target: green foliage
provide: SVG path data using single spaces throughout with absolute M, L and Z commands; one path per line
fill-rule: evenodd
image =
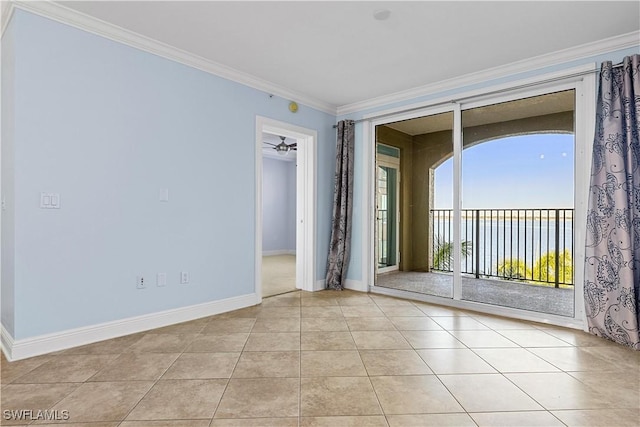
M 450 241 L 446 241 L 437 235 L 434 249 L 433 260 L 433 269 L 443 271 L 452 271 L 454 243 Z M 464 259 L 472 253 L 472 246 L 470 241 L 463 241 L 460 245 L 461 253 Z
M 554 286 L 555 282 L 556 256 L 556 251 L 551 251 L 544 254 L 536 260 L 532 268 L 526 265 L 526 262 L 520 259 L 507 259 L 497 266 L 497 273 L 505 279 L 522 280 L 526 280 L 532 283 L 547 286 Z M 559 282 L 569 285 L 573 283 L 573 262 L 571 253 L 568 249 L 560 253 L 559 262 Z
M 506 279 L 515 279 L 524 280 L 532 277 L 532 272 L 530 268 L 528 268 L 525 262 L 519 259 L 505 259 L 502 263 L 498 265 L 497 271 L 499 275 Z
M 556 268 L 556 252 L 552 251 L 544 254 L 536 261 L 533 267 L 533 280 L 538 281 L 555 282 Z M 562 283 L 573 283 L 573 264 L 571 252 L 568 250 L 564 250 L 559 257 L 559 281 Z

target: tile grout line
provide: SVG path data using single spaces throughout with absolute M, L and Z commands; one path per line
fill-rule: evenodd
M 552 416 L 563 424 L 558 418 L 553 415 L 549 409 L 545 407 L 542 403 L 537 400 L 514 382 L 502 371 L 498 369 L 496 369 L 499 374 L 511 384 L 513 385 L 525 395 L 542 408 L 546 412 L 552 415 Z M 522 350 L 529 351 L 526 347 L 522 346 L 499 332 L 499 331 L 489 326 L 490 330 L 497 333 L 501 336 L 517 345 L 519 349 L 524 349 Z M 483 360 L 484 360 L 479 354 L 478 356 Z
M 242 356 L 244 353 L 248 342 L 252 332 L 254 328 L 258 318 L 256 313 L 256 317 L 250 319 L 254 319 L 254 321 L 250 328 L 246 339 L 236 361 L 232 370 L 220 395 L 220 398 L 212 415 L 209 425 L 213 424 L 216 415 L 219 409 L 225 394 L 228 388 Z M 251 307 L 256 307 L 255 305 Z M 234 333 L 233 331 L 229 333 Z
M 459 400 L 444 383 L 440 377 L 426 361 L 425 362 L 431 371 L 438 381 L 464 411 L 465 414 L 471 419 L 474 424 L 478 425 L 477 423 L 462 404 Z M 443 330 L 453 337 L 453 338 L 461 343 L 465 347 L 463 348 L 470 349 L 466 344 L 459 340 L 452 334 L 447 330 L 443 328 Z M 437 324 L 441 326 L 438 322 L 426 313 L 424 314 Z M 417 354 L 422 358 L 419 353 Z
M 118 425 L 124 423 L 127 418 L 138 406 L 142 400 L 147 397 L 152 389 L 153 389 L 160 379 L 166 372 L 169 368 L 169 366 L 161 375 L 160 374 L 149 388 L 143 395 L 131 408 L 127 413 L 127 414 L 123 416 L 122 420 L 120 420 Z M 179 358 L 182 353 L 180 353 L 180 354 L 176 359 L 176 360 Z M 173 363 L 175 363 L 175 359 L 174 361 L 170 366 L 173 366 Z M 143 337 L 147 335 L 146 333 Z
M 353 340 L 360 359 L 364 367 L 367 374 L 367 378 L 370 386 L 376 398 L 377 403 L 381 413 L 384 417 L 385 422 L 389 425 L 388 419 L 381 402 L 380 403 L 380 398 L 378 393 L 374 385 L 366 365 L 362 359 L 361 351 L 358 347 L 352 334 L 351 335 Z M 375 306 L 380 310 L 380 306 L 376 303 L 374 299 L 371 298 Z M 385 312 L 381 310 L 385 319 L 386 319 L 390 322 Z M 350 328 L 350 333 L 352 332 Z
M 167 372 L 177 361 L 184 354 L 190 343 L 186 343 L 176 358 L 156 379 L 151 386 L 147 391 L 136 403 L 127 413 L 119 423 L 119 425 L 125 422 L 127 418 L 149 394 L 154 387 L 159 383 L 161 379 Z M 128 350 L 135 344 L 131 344 L 127 349 Z M 149 334 L 148 332 L 143 335 L 143 337 Z M 197 332 L 194 336 L 194 341 L 196 335 L 198 335 Z M 204 330 L 204 325 L 200 331 Z M 173 335 L 182 335 L 180 334 L 170 334 Z M 206 323 L 208 324 L 211 320 Z
M 430 368 L 440 383 L 447 391 L 460 406 L 469 419 L 477 426 L 479 425 L 475 419 L 473 418 L 471 414 L 459 400 L 444 383 L 440 377 L 441 374 L 436 373 L 429 365 L 426 361 L 425 362 Z M 466 344 L 460 340 L 447 329 L 430 316 L 426 312 L 425 314 L 437 324 L 443 328 L 443 330 L 450 334 L 454 339 L 461 343 L 464 347 L 463 349 L 471 350 L 470 351 L 475 354 L 474 350 Z M 497 373 L 500 371 L 496 369 Z

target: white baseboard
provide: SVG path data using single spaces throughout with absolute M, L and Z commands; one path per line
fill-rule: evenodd
M 367 292 L 369 291 L 368 287 L 364 285 L 361 281 L 357 280 L 347 279 L 345 283 L 345 289 L 347 289 L 362 292 Z M 314 290 L 317 291 L 325 289 L 326 280 L 324 279 L 316 281 Z
M 347 289 L 362 292 L 367 292 L 369 291 L 368 286 L 365 285 L 362 281 L 358 280 L 347 279 L 345 282 L 345 289 Z
M 8 361 L 13 361 L 101 341 L 196 319 L 239 309 L 259 304 L 262 300 L 256 293 L 205 303 L 114 321 L 24 339 L 15 340 L 3 327 L 1 328 L 2 348 Z
M 264 256 L 268 256 L 287 255 L 296 255 L 296 250 L 294 249 L 292 250 L 288 249 L 284 249 L 282 250 L 263 251 L 262 254 Z
M 14 340 L 11 334 L 5 329 L 4 325 L 0 325 L 0 341 L 1 349 L 8 361 L 12 361 L 11 354 L 11 350 L 14 344 Z

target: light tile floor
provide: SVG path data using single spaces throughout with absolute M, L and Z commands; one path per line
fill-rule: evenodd
M 5 419 L 10 410 L 67 410 L 73 426 L 203 426 L 615 426 L 639 426 L 640 414 L 640 353 L 581 332 L 376 295 L 348 292 L 325 291 L 317 293 L 296 292 L 268 298 L 259 306 L 11 363 L 2 358 L 1 385 L 2 425 L 26 425 L 30 423 Z
M 262 256 L 262 294 L 263 298 L 290 292 L 296 290 L 296 255 L 274 255 L 272 256 Z

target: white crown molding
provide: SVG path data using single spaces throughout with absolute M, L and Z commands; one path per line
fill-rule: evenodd
M 257 294 L 253 293 L 236 297 L 143 315 L 120 320 L 43 335 L 31 338 L 15 340 L 2 325 L 1 331 L 2 348 L 8 361 L 13 361 L 75 347 L 161 327 L 227 312 L 259 304 L 262 300 Z
M 392 103 L 406 101 L 428 95 L 482 83 L 496 79 L 564 64 L 572 61 L 581 60 L 614 51 L 639 46 L 640 44 L 640 30 L 625 34 L 531 58 L 438 82 L 395 93 L 337 107 L 337 115 L 340 116 L 364 110 L 378 108 Z
M 0 0 L 0 36 L 3 35 L 8 25 L 14 10 L 13 1 L 9 0 Z
M 9 13 L 15 7 L 106 38 L 149 53 L 171 60 L 255 89 L 293 101 L 332 115 L 336 115 L 336 106 L 267 81 L 246 73 L 196 55 L 115 25 L 69 8 L 52 1 L 35 1 L 16 0 L 9 2 Z

